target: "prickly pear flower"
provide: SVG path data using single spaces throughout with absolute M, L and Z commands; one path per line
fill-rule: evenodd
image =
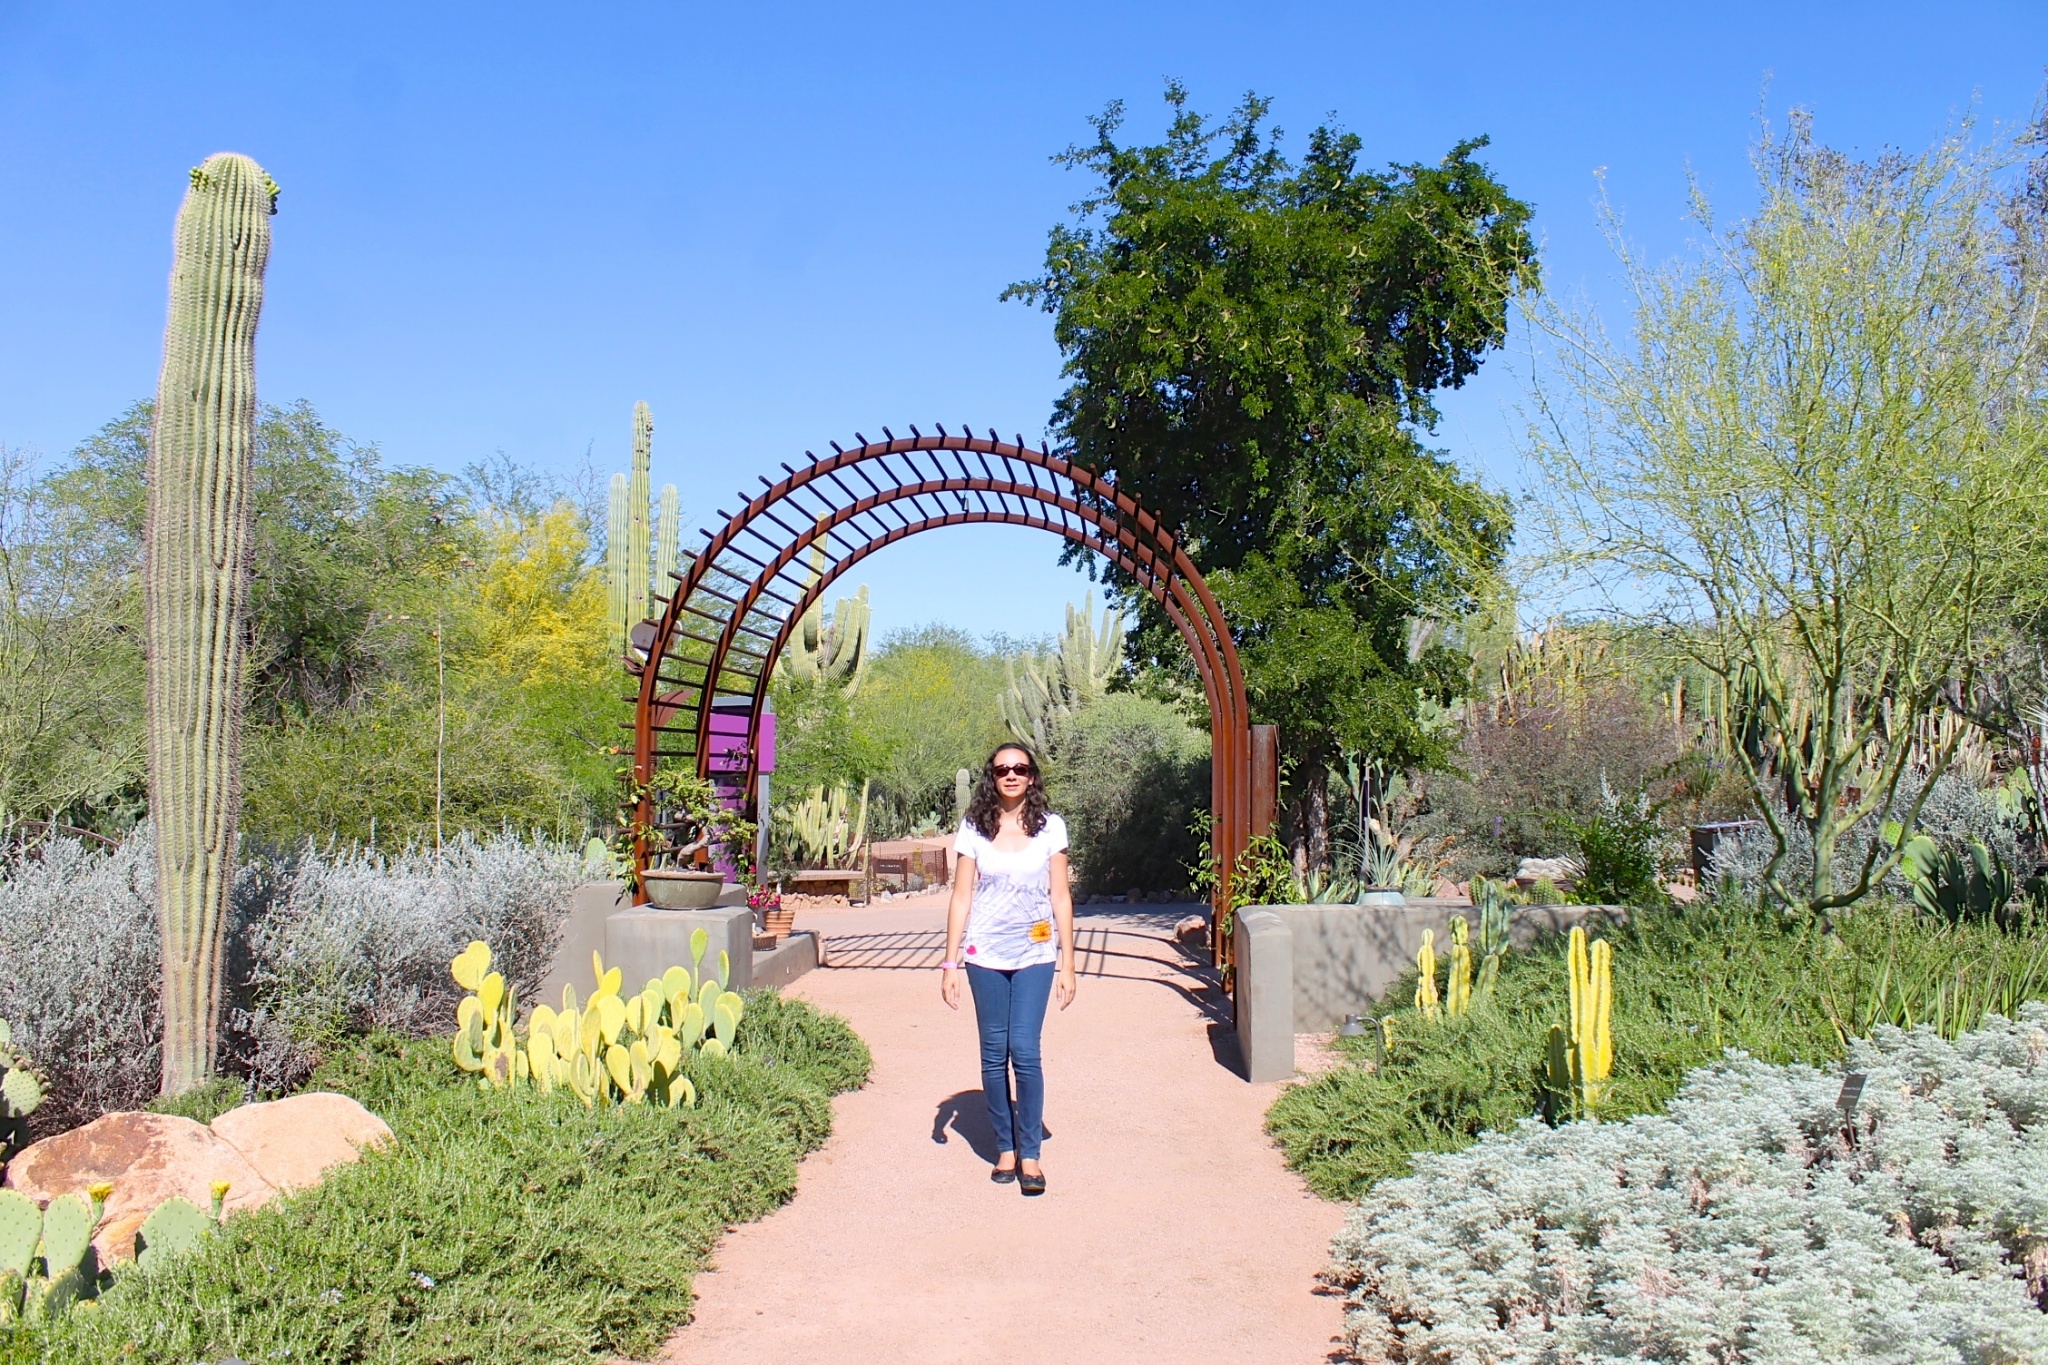
M 104 1203 L 110 1196 L 114 1187 L 111 1182 L 101 1181 L 88 1185 L 88 1195 L 95 1203 Z
M 210 1186 L 214 1200 L 223 1200 L 231 1187 L 231 1182 L 225 1181 L 213 1181 Z

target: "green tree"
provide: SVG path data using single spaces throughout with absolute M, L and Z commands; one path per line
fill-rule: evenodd
M 1420 441 L 1437 417 L 1431 395 L 1465 380 L 1505 334 L 1509 297 L 1535 275 L 1528 212 L 1475 157 L 1485 139 L 1461 142 L 1438 164 L 1361 169 L 1358 137 L 1319 126 L 1296 166 L 1264 130 L 1268 101 L 1250 96 L 1220 127 L 1203 120 L 1176 83 L 1165 94 L 1173 119 L 1163 144 L 1121 145 L 1121 103 L 1094 120 L 1096 140 L 1057 159 L 1096 176 L 1098 187 L 1051 236 L 1043 275 L 1005 292 L 1052 312 L 1069 382 L 1053 421 L 1071 457 L 1113 478 L 1178 535 L 1213 586 L 1241 642 L 1255 718 L 1279 723 L 1291 780 L 1297 859 L 1327 861 L 1326 771 L 1340 751 L 1365 749 L 1397 764 L 1437 762 L 1444 748 L 1418 721 L 1422 699 L 1446 700 L 1465 670 L 1451 652 L 1410 650 L 1412 621 L 1454 618 L 1472 608 L 1501 559 L 1511 529 L 1507 505 Z M 1180 655 L 1155 607 L 1146 600 L 1132 647 L 1140 667 Z
M 1838 879 L 1837 852 L 1855 822 L 1885 812 L 1910 827 L 1920 799 L 1897 804 L 1902 776 L 1916 768 L 1930 781 L 1947 766 L 1961 728 L 1930 723 L 1973 689 L 1975 670 L 2001 620 L 2039 611 L 2048 479 L 2041 428 L 2044 368 L 2041 279 L 1999 184 L 2009 153 L 1957 133 L 1923 153 L 1858 162 L 1817 144 L 1805 116 L 1756 148 L 1759 206 L 1752 219 L 1723 227 L 1696 193 L 1702 245 L 1689 259 L 1652 269 L 1611 234 L 1635 294 L 1633 341 L 1612 342 L 1595 319 L 1550 306 L 1538 314 L 1556 344 L 1557 376 L 1539 383 L 1535 450 L 1553 485 L 1550 533 L 1560 559 L 1658 627 L 1675 664 L 1694 664 L 1717 680 L 1732 741 L 1778 849 L 1765 876 L 1771 894 L 1794 908 L 1819 913 L 1856 901 L 1896 862 L 1897 850 L 1880 839 Z M 1813 848 L 1812 872 L 1796 879 L 1781 873 L 1795 831 Z
M 995 745 L 1006 737 L 997 700 L 1006 682 L 1002 659 L 980 649 L 963 633 L 940 625 L 893 634 L 875 655 L 860 691 L 849 701 L 852 730 L 868 776 L 875 780 L 871 824 L 879 836 L 902 832 L 934 812 L 943 826 L 950 821 L 954 775 L 961 766 L 977 769 Z

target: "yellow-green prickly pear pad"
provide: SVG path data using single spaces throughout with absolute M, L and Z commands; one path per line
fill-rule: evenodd
M 25 1278 L 41 1235 L 42 1215 L 34 1201 L 15 1190 L 0 1188 L 0 1271 L 10 1271 Z
M 689 970 L 682 966 L 678 965 L 669 967 L 664 973 L 660 982 L 661 993 L 666 997 L 672 997 L 680 993 L 686 995 L 691 993 L 691 978 Z
M 696 1102 L 696 1091 L 693 1083 L 688 1076 L 676 1076 L 671 1082 L 668 1090 L 670 1107 L 694 1107 Z
M 708 1021 L 704 1009 L 694 1001 L 685 1006 L 680 1029 L 681 1040 L 685 1048 L 695 1048 L 702 1038 Z
M 626 1048 L 613 1044 L 605 1052 L 605 1068 L 613 1082 L 623 1091 L 630 1089 L 631 1077 L 630 1057 Z
M 726 1056 L 728 1050 L 726 1044 L 714 1036 L 706 1039 L 703 1043 L 700 1050 L 705 1056 Z
M 730 962 L 730 955 L 728 951 L 721 949 L 719 955 L 719 983 L 722 987 L 731 981 Z
M 481 941 L 472 941 L 450 964 L 453 977 L 457 984 L 467 991 L 477 991 L 490 967 L 492 956 L 489 946 Z
M 728 991 L 721 995 L 720 1000 L 730 1007 L 736 1021 L 744 1019 L 745 1003 L 744 997 L 735 992 Z
M 534 1010 L 528 1021 L 529 1036 L 536 1036 L 542 1034 L 552 1034 L 557 1011 L 545 1004 L 539 1004 Z
M 738 1019 L 723 997 L 714 1006 L 711 1012 L 712 1025 L 718 1041 L 730 1046 L 736 1033 Z
M 579 998 L 573 986 L 565 983 L 563 989 L 563 1003 L 562 1012 L 572 1014 L 579 1012 Z
M 671 1075 L 679 1069 L 682 1052 L 682 1044 L 678 1038 L 671 1034 L 660 1038 L 654 1057 L 654 1062 L 657 1067 Z
M 464 995 L 458 1005 L 457 1016 L 458 1030 L 468 1030 L 473 1023 L 480 1023 L 483 1015 L 482 1005 L 476 995 Z
M 473 1019 L 468 1027 L 457 1031 L 452 1041 L 452 1054 L 455 1064 L 465 1072 L 481 1071 L 483 1067 L 482 1046 L 482 1028 L 480 1019 Z
M 691 962 L 701 974 L 703 961 L 709 945 L 709 934 L 705 928 L 699 927 L 693 931 L 690 941 Z
M 555 1054 L 565 1059 L 577 1052 L 580 1048 L 582 1022 L 580 1012 L 570 1009 L 556 1015 L 553 1024 Z
M 622 1010 L 623 1028 L 635 1035 L 644 1033 L 643 1018 L 645 1007 L 643 997 L 636 995 L 623 1003 Z
M 723 992 L 721 986 L 716 981 L 706 980 L 703 984 L 697 1002 L 708 1018 L 713 1008 Z
M 505 984 L 503 976 L 496 972 L 492 972 L 484 977 L 477 991 L 480 1006 L 486 1019 L 494 1019 L 505 997 Z
M 212 1230 L 213 1222 L 194 1205 L 181 1197 L 173 1197 L 157 1207 L 142 1223 L 138 1236 L 137 1265 L 144 1269 L 153 1268 L 172 1257 L 197 1246 Z
M 616 1043 L 626 1018 L 625 1006 L 616 995 L 606 995 L 596 1002 L 601 1035 L 606 1043 Z
M 81 1194 L 73 1193 L 51 1200 L 43 1215 L 42 1234 L 46 1274 L 53 1279 L 69 1270 L 82 1270 L 88 1254 L 95 1221 L 88 1200 Z
M 579 1031 L 579 1046 L 581 1051 L 594 1057 L 598 1055 L 604 1042 L 598 1002 L 594 1002 L 582 1012 Z

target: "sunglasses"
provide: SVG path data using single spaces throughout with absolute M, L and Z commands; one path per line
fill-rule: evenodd
M 993 775 L 998 778 L 1010 776 L 1020 776 L 1027 777 L 1037 775 L 1034 767 L 1028 764 L 995 764 L 990 766 Z

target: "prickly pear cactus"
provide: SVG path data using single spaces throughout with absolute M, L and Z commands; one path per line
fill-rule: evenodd
M 0 1188 L 0 1271 L 26 1278 L 36 1255 L 42 1232 L 42 1214 L 34 1201 L 14 1190 Z
M 214 1222 L 191 1202 L 180 1197 L 173 1197 L 157 1207 L 144 1221 L 138 1233 L 136 1263 L 145 1270 L 158 1266 L 172 1257 L 194 1249 L 213 1230 Z
M 251 546 L 251 463 L 255 439 L 254 347 L 277 187 L 256 163 L 243 155 L 217 154 L 196 169 L 177 220 L 168 320 L 146 476 L 145 617 L 149 806 L 157 838 L 157 897 L 163 956 L 162 1090 L 167 1096 L 195 1087 L 210 1076 L 217 1048 L 222 936 L 236 845 Z

